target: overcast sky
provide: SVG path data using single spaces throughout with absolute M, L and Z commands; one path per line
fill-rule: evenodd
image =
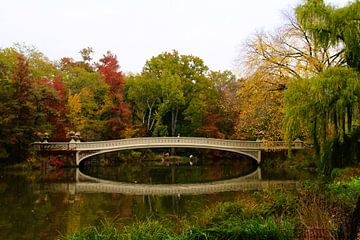
M 0 48 L 10 47 L 15 43 L 23 43 L 34 46 L 52 60 L 57 60 L 63 57 L 72 57 L 80 60 L 79 50 L 86 47 L 92 47 L 95 52 L 94 59 L 96 60 L 109 50 L 117 55 L 121 68 L 125 72 L 139 72 L 147 60 L 165 51 L 177 50 L 182 54 L 191 54 L 202 58 L 211 70 L 233 70 L 235 63 L 235 59 L 239 56 L 242 44 L 257 31 L 270 31 L 281 25 L 283 20 L 282 11 L 290 11 L 302 0 L 153 0 L 0 0 L 1 7 L 0 14 Z M 335 6 L 342 6 L 348 2 L 347 0 L 326 0 Z

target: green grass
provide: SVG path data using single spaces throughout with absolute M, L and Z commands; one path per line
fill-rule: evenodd
M 125 227 L 121 230 L 117 229 L 115 223 L 106 221 L 97 227 L 91 227 L 89 228 L 64 238 L 64 240 L 106 240 L 110 239 L 129 240 L 135 239 L 138 240 L 197 240 L 245 239 L 252 239 L 256 240 L 269 239 L 276 239 L 280 240 L 284 239 L 292 239 L 294 235 L 294 226 L 287 220 L 276 221 L 271 217 L 263 217 L 256 211 L 247 209 L 239 202 L 226 202 L 228 203 L 218 204 L 213 208 L 209 209 L 201 216 L 203 219 L 195 223 L 188 222 L 178 233 L 170 227 L 168 222 L 164 222 L 153 220 L 149 220 L 136 223 L 130 226 Z

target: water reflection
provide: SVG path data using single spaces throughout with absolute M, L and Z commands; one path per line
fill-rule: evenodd
M 186 183 L 198 183 L 215 181 L 239 177 L 247 175 L 255 171 L 257 167 L 251 159 L 222 159 L 215 162 L 208 161 L 204 163 L 191 165 L 187 162 L 183 163 L 155 162 L 151 161 L 136 163 L 123 163 L 108 167 L 103 167 L 99 166 L 95 167 L 86 167 L 80 170 L 85 174 L 101 179 L 111 180 L 121 182 L 152 184 L 163 184 Z
M 279 181 L 262 181 L 262 170 L 259 168 L 250 173 L 230 179 L 223 180 L 207 181 L 198 184 L 189 182 L 185 183 L 171 183 L 166 185 L 123 182 L 119 183 L 112 180 L 96 178 L 83 173 L 76 169 L 61 169 L 48 172 L 36 172 L 32 171 L 19 173 L 2 172 L 0 176 L 0 206 L 2 210 L 0 216 L 0 239 L 57 239 L 61 235 L 65 235 L 97 223 L 105 218 L 118 219 L 125 225 L 135 220 L 142 220 L 151 217 L 155 218 L 164 217 L 170 218 L 175 222 L 180 219 L 192 216 L 207 207 L 218 202 L 230 201 L 244 197 L 247 193 L 241 190 L 248 189 L 260 189 L 268 187 L 277 187 L 294 186 L 295 182 Z

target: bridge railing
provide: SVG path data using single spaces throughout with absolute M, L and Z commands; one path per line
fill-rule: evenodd
M 30 147 L 31 149 L 37 151 L 58 151 L 71 150 L 69 147 L 69 142 L 50 142 L 46 143 L 42 142 L 35 142 L 30 145 Z
M 285 141 L 252 141 L 230 140 L 207 138 L 177 137 L 151 137 L 147 138 L 135 138 L 116 140 L 89 142 L 78 142 L 74 143 L 70 142 L 51 142 L 45 143 L 37 142 L 32 144 L 33 150 L 56 151 L 68 150 L 66 151 L 76 150 L 80 151 L 110 149 L 125 146 L 156 146 L 160 147 L 183 146 L 194 147 L 203 145 L 210 146 L 219 146 L 227 148 L 252 149 L 257 150 L 272 150 L 287 149 L 290 147 L 294 149 L 299 149 L 303 148 L 303 142 L 298 140 L 293 142 L 290 144 Z
M 77 146 L 77 150 L 81 150 L 102 149 L 112 148 L 124 146 L 140 146 L 144 145 L 153 146 L 162 146 L 166 147 L 173 146 L 197 146 L 201 145 L 214 146 L 220 146 L 224 147 L 235 148 L 259 149 L 263 146 L 261 142 L 255 142 L 232 140 L 215 139 L 207 138 L 197 138 L 175 137 L 169 137 L 163 138 L 159 137 L 153 138 L 137 138 L 117 140 L 110 141 L 88 142 L 79 143 Z

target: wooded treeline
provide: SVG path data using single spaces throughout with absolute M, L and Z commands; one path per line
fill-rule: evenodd
M 0 49 L 0 111 L 2 116 L 0 120 L 0 158 L 12 157 L 24 153 L 29 143 L 39 139 L 45 132 L 49 133 L 50 141 L 68 141 L 70 131 L 80 132 L 84 141 L 150 136 L 195 136 L 254 140 L 258 138 L 273 140 L 302 138 L 314 146 L 318 155 L 319 163 L 327 173 L 332 168 L 357 161 L 356 152 L 359 134 L 360 64 L 360 1 L 354 1 L 343 7 L 336 8 L 326 4 L 321 0 L 307 0 L 286 16 L 286 23 L 273 33 L 259 32 L 247 42 L 241 60 L 240 78 L 230 71 L 211 71 L 199 57 L 181 54 L 175 50 L 157 55 L 148 60 L 140 73 L 124 75 L 116 55 L 107 51 L 99 61 L 93 61 L 91 47 L 80 50 L 82 60 L 76 61 L 69 56 L 54 62 L 46 58 L 44 54 L 34 49 L 17 45 L 12 48 Z M 346 155 L 352 151 L 352 158 Z
M 221 138 L 233 136 L 233 107 L 238 81 L 232 72 L 211 72 L 200 58 L 188 55 L 181 55 L 176 51 L 163 53 L 147 61 L 142 72 L 138 74 L 126 76 L 121 70 L 116 56 L 109 51 L 98 61 L 92 61 L 92 48 L 86 48 L 80 51 L 83 60 L 77 61 L 67 56 L 56 62 L 51 61 L 35 49 L 19 45 L 12 48 L 0 49 L 0 79 L 1 103 L 0 107 L 2 115 L 0 123 L 0 157 L 5 158 L 25 153 L 29 143 L 41 140 L 47 133 L 51 141 L 70 141 L 70 132 L 80 132 L 82 140 L 89 141 L 149 136 L 199 136 Z

